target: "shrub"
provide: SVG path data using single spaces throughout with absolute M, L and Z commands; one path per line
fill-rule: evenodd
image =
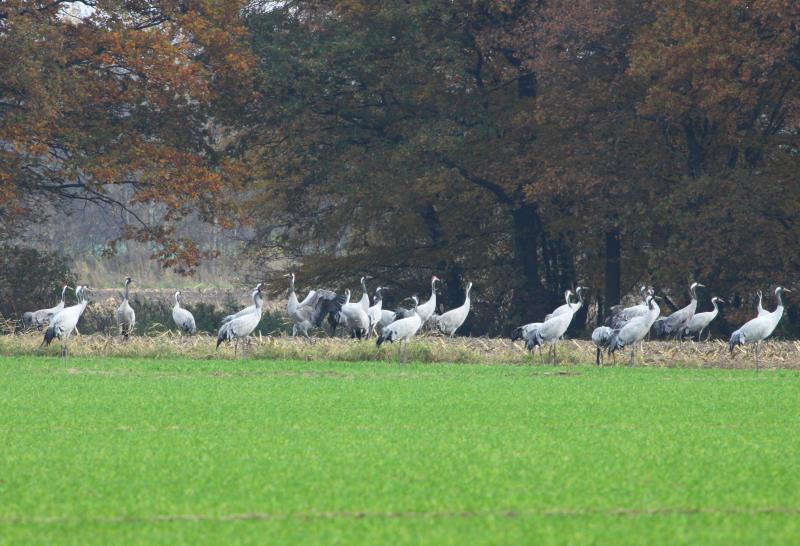
M 70 260 L 54 252 L 41 252 L 31 248 L 4 245 L 0 247 L 0 314 L 7 318 L 21 319 L 24 312 L 55 306 L 59 301 L 63 282 L 75 287 L 76 278 L 71 271 Z

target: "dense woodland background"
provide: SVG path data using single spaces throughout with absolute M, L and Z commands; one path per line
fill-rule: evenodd
M 641 284 L 651 284 L 682 306 L 692 279 L 706 284 L 701 309 L 713 294 L 728 299 L 721 331 L 753 314 L 753 291 L 781 285 L 795 287 L 800 265 L 798 253 L 800 194 L 800 3 L 789 0 L 581 0 L 251 1 L 101 0 L 81 2 L 9 0 L 0 5 L 0 238 L 4 241 L 0 309 L 5 316 L 50 301 L 64 278 L 77 276 L 97 286 L 113 286 L 130 271 L 148 286 L 245 286 L 266 277 L 276 298 L 285 296 L 285 271 L 296 270 L 300 287 L 356 288 L 360 276 L 369 273 L 399 296 L 426 291 L 431 273 L 442 277 L 445 306 L 460 305 L 466 280 L 475 282 L 474 308 L 464 333 L 498 334 L 542 316 L 560 302 L 564 288 L 587 284 L 601 311 Z M 791 297 L 784 334 L 800 334 L 799 306 Z

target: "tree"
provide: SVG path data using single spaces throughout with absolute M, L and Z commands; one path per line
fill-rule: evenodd
M 221 142 L 232 114 L 248 99 L 246 79 L 253 62 L 242 42 L 241 3 L 109 0 L 81 3 L 93 9 L 77 18 L 64 10 L 71 2 L 11 0 L 0 6 L 0 221 L 5 223 L 22 214 L 39 222 L 37 201 L 84 200 L 125 210 L 133 218 L 127 236 L 157 244 L 156 255 L 164 265 L 192 268 L 200 258 L 197 245 L 189 238 L 174 237 L 174 221 L 193 213 L 205 220 L 230 223 L 236 204 L 228 198 L 245 178 L 240 165 L 224 152 Z M 156 203 L 163 207 L 163 214 L 155 223 L 138 216 L 131 204 Z M 132 190 L 130 200 L 120 200 L 113 188 L 124 185 Z

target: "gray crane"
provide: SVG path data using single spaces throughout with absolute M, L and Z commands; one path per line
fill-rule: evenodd
M 589 287 L 578 286 L 576 289 L 574 294 L 577 296 L 578 300 L 576 303 L 570 303 L 568 297 L 566 303 L 558 307 L 551 313 L 545 316 L 545 321 L 555 316 L 568 312 L 574 314 L 581 308 L 584 302 L 583 292 L 587 291 Z M 571 293 L 571 291 L 567 291 Z
M 516 328 L 512 331 L 511 340 L 514 341 L 522 339 L 526 339 L 531 331 L 541 326 L 544 322 L 532 322 Z M 567 289 L 564 294 L 565 301 L 566 303 L 558 307 L 551 313 L 545 316 L 545 321 L 558 315 L 568 311 L 574 312 L 573 309 L 574 304 L 569 303 L 573 291 Z M 580 290 L 583 287 L 579 287 Z
M 377 336 L 377 327 L 381 321 L 383 308 L 382 310 L 383 299 L 382 292 L 385 288 L 378 286 L 375 291 L 375 295 L 373 299 L 373 305 L 369 307 L 368 314 L 371 335 Z
M 218 348 L 223 341 L 234 341 L 235 357 L 238 353 L 238 340 L 246 338 L 255 330 L 261 320 L 263 300 L 261 294 L 261 283 L 259 283 L 259 288 L 252 293 L 253 304 L 249 311 L 227 322 L 223 323 L 218 333 L 218 337 L 216 347 Z
M 633 345 L 637 342 L 644 340 L 653 324 L 660 314 L 660 309 L 653 295 L 648 295 L 647 299 L 648 311 L 648 315 L 634 317 L 630 320 L 621 328 L 614 331 L 608 345 L 608 353 L 611 355 L 629 345 Z M 632 347 L 630 365 L 634 365 L 635 351 Z
M 613 329 L 619 329 L 628 321 L 638 316 L 643 316 L 648 314 L 648 307 L 646 301 L 648 295 L 655 294 L 652 288 L 648 289 L 645 285 L 640 288 L 640 294 L 642 298 L 642 303 L 634 306 L 625 308 L 623 305 L 614 305 L 609 310 L 609 315 L 605 321 L 605 325 L 609 326 Z
M 763 306 L 763 293 L 760 289 L 757 293 L 758 298 L 757 307 L 757 316 L 761 316 L 770 313 Z
M 596 347 L 596 365 L 601 366 L 603 358 L 603 351 L 608 348 L 609 345 L 613 336 L 613 330 L 607 326 L 598 326 L 592 333 L 591 338 Z
M 697 305 L 696 287 L 704 287 L 704 285 L 695 282 L 690 285 L 689 291 L 691 298 L 690 303 L 685 307 L 674 312 L 666 317 L 659 318 L 654 324 L 654 332 L 657 337 L 669 338 L 671 336 L 678 338 L 683 328 L 695 313 Z
M 416 312 L 418 301 L 414 295 L 415 303 L 410 316 L 395 321 L 385 326 L 382 330 L 376 341 L 376 346 L 380 347 L 384 342 L 388 342 L 392 343 L 396 341 L 401 342 L 401 353 L 404 361 L 405 359 L 407 341 L 415 336 L 422 326 L 422 319 Z
M 435 326 L 443 333 L 453 338 L 456 332 L 463 324 L 469 315 L 470 309 L 470 293 L 473 283 L 469 281 L 466 286 L 464 303 L 458 307 L 440 315 L 436 318 Z
M 172 312 L 172 317 L 174 322 L 181 332 L 193 335 L 196 333 L 196 323 L 192 313 L 180 305 L 180 300 L 181 292 L 176 290 L 174 297 L 175 301 Z
M 692 336 L 697 335 L 698 341 L 702 341 L 702 334 L 704 330 L 708 328 L 711 322 L 718 316 L 719 310 L 718 304 L 726 302 L 722 299 L 714 296 L 711 300 L 714 309 L 711 311 L 696 313 L 693 316 L 684 326 L 681 333 L 681 337 L 686 336 Z M 707 340 L 710 338 L 711 334 L 709 330 Z
M 350 331 L 351 337 L 359 339 L 367 335 L 370 325 L 368 313 L 369 309 L 369 301 L 367 292 L 365 290 L 360 301 L 356 303 L 350 303 L 350 290 L 346 288 L 345 293 L 346 302 L 341 306 L 336 319 L 338 324 L 342 324 Z M 362 287 L 366 290 L 364 278 L 362 276 Z
M 569 307 L 566 312 L 558 314 L 543 322 L 540 326 L 529 328 L 525 338 L 527 350 L 533 352 L 538 345 L 542 364 L 544 364 L 543 351 L 543 344 L 549 343 L 548 353 L 552 355 L 552 362 L 556 364 L 557 358 L 557 342 L 563 336 L 570 324 L 574 314 L 573 307 Z M 572 291 L 565 291 L 565 299 L 568 303 Z
M 133 282 L 130 276 L 125 278 L 124 293 L 122 301 L 116 312 L 116 319 L 123 339 L 127 341 L 135 326 L 135 314 L 134 310 L 129 303 L 129 285 Z
M 76 329 L 77 324 L 80 318 L 89 302 L 88 295 L 88 286 L 77 285 L 75 292 L 78 304 L 63 309 L 51 317 L 50 323 L 44 335 L 43 344 L 48 346 L 54 338 L 58 338 L 61 342 L 61 357 L 66 358 L 68 354 L 68 346 L 69 338 Z
M 423 325 L 429 320 L 436 310 L 436 303 L 437 299 L 436 290 L 436 282 L 441 280 L 437 276 L 433 275 L 431 279 L 431 297 L 423 304 L 418 306 L 416 310 L 417 314 L 419 315 Z
M 307 295 L 302 302 L 299 302 L 295 292 L 295 273 L 290 273 L 285 276 L 289 277 L 289 295 L 287 305 L 287 310 L 289 317 L 293 324 L 292 329 L 292 336 L 296 337 L 299 333 L 309 340 L 308 330 L 313 327 L 314 305 L 316 294 L 316 290 L 311 290 Z
M 41 331 L 46 324 L 47 326 L 54 315 L 64 309 L 65 305 L 65 298 L 66 290 L 71 287 L 65 284 L 62 289 L 60 302 L 55 306 L 51 308 L 43 309 L 32 312 L 27 312 L 23 314 L 23 324 L 27 327 L 34 327 Z
M 255 306 L 251 304 L 234 314 L 228 315 L 223 318 L 222 322 L 223 324 L 241 316 L 248 315 L 254 310 Z M 260 292 L 263 286 L 263 283 L 258 283 L 254 289 L 254 291 L 258 291 Z
M 791 290 L 780 287 L 775 288 L 775 294 L 778 304 L 775 310 L 766 314 L 760 315 L 744 324 L 742 327 L 732 333 L 729 344 L 731 354 L 737 345 L 755 344 L 754 353 L 757 372 L 759 368 L 758 354 L 761 342 L 769 337 L 773 332 L 782 318 L 784 307 L 782 296 L 783 292 L 791 292 Z

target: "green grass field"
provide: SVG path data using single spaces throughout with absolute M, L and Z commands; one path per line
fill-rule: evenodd
M 793 371 L 591 368 L 420 364 L 102 359 L 1 358 L 0 363 L 0 543 L 7 544 L 332 544 L 509 544 L 743 544 L 800 542 L 800 372 Z

